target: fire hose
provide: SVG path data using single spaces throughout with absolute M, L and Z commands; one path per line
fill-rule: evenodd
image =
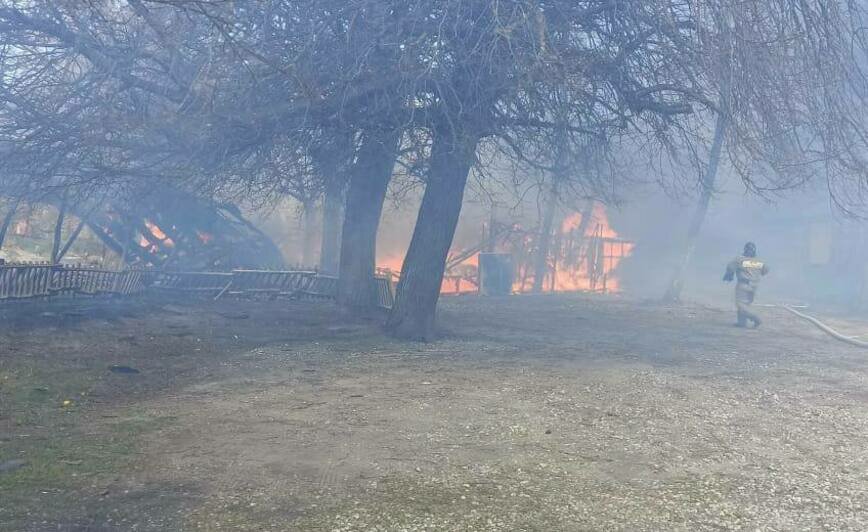
M 844 335 L 815 318 L 796 310 L 790 306 L 786 305 L 775 305 L 786 310 L 794 315 L 811 323 L 824 332 L 836 339 L 857 347 L 868 348 L 868 342 L 849 337 Z

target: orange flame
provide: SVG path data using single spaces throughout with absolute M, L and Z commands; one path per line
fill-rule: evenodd
M 442 280 L 440 293 L 446 295 L 452 295 L 476 293 L 479 291 L 478 285 L 462 277 L 456 276 L 450 276 L 446 275 Z
M 548 279 L 548 285 L 552 291 L 601 291 L 609 293 L 619 293 L 620 287 L 616 270 L 621 261 L 632 253 L 633 243 L 620 239 L 618 233 L 610 226 L 604 206 L 595 202 L 583 235 L 575 234 L 582 224 L 582 213 L 574 213 L 566 218 L 562 224 L 559 242 L 563 256 L 576 255 L 576 259 L 565 264 L 552 264 Z
M 158 226 L 153 222 L 151 220 L 145 219 L 144 223 L 150 233 L 158 240 L 163 244 L 170 248 L 174 247 L 174 241 Z M 141 240 L 146 240 L 143 236 Z M 142 247 L 148 247 L 143 245 Z
M 622 260 L 631 254 L 634 244 L 620 238 L 617 232 L 610 226 L 605 208 L 602 204 L 595 203 L 582 235 L 577 234 L 582 225 L 582 213 L 572 213 L 563 220 L 557 233 L 550 243 L 549 271 L 543 283 L 544 290 L 559 292 L 584 291 L 596 291 L 608 293 L 617 293 L 621 290 L 617 273 L 617 269 Z M 477 293 L 479 253 L 475 253 L 447 272 L 442 281 L 441 294 Z M 526 263 L 517 265 L 513 291 L 517 293 L 530 291 L 533 285 L 533 266 L 527 258 L 530 254 L 525 250 Z M 403 264 L 403 255 L 391 253 L 378 259 L 378 273 L 399 275 Z M 533 237 L 526 236 L 522 245 L 532 248 Z M 512 249 L 514 258 L 518 250 Z M 449 256 L 460 252 L 454 250 Z
M 402 255 L 392 253 L 377 260 L 377 269 L 384 273 L 388 272 L 399 276 L 403 265 L 404 256 Z
M 582 213 L 576 212 L 564 219 L 561 226 L 561 230 L 564 234 L 575 230 L 580 227 L 582 218 Z

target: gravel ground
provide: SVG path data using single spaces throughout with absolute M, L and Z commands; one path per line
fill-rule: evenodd
M 626 300 L 566 295 L 495 299 L 449 298 L 442 303 L 443 341 L 408 345 L 383 338 L 371 322 L 347 321 L 326 305 L 272 303 L 172 306 L 174 330 L 181 331 L 167 348 L 167 318 L 136 307 L 111 327 L 85 321 L 74 329 L 106 345 L 121 326 L 150 341 L 118 358 L 143 369 L 120 385 L 100 378 L 96 402 L 84 404 L 70 431 L 102 438 L 130 419 L 147 428 L 137 431 L 134 452 L 120 465 L 62 488 L 69 496 L 57 512 L 35 510 L 40 499 L 21 486 L 17 494 L 28 511 L 15 513 L 17 529 L 44 530 L 640 530 L 868 530 L 868 387 L 868 352 L 834 341 L 782 311 L 766 309 L 766 327 L 757 331 L 732 328 L 730 312 L 706 307 L 669 307 Z M 32 326 L 26 338 L 0 335 L 23 356 L 38 347 L 41 327 Z M 68 333 L 60 328 L 46 352 L 58 351 Z M 854 335 L 868 327 L 838 318 Z M 69 366 L 95 364 L 80 353 Z M 8 430 L 33 432 L 33 427 L 17 425 Z

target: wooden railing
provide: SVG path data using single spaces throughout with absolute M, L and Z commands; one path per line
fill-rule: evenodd
M 226 296 L 255 296 L 300 298 L 305 297 L 331 299 L 336 298 L 337 278 L 319 274 L 313 271 L 236 270 L 229 272 L 154 272 L 152 287 L 156 290 L 195 293 L 212 296 L 216 299 Z
M 129 295 L 144 291 L 143 272 L 138 270 L 113 271 L 74 265 L 58 265 L 31 263 L 27 264 L 8 264 L 0 265 L 0 300 L 9 299 L 25 299 L 75 294 L 94 295 L 104 294 Z
M 46 297 L 52 295 L 51 286 L 53 266 L 45 264 L 16 264 L 0 266 L 0 299 L 23 299 L 39 297 Z
M 129 295 L 142 292 L 145 288 L 143 281 L 143 270 L 126 270 L 118 271 L 97 269 L 77 266 L 55 266 L 52 270 L 51 290 L 58 293 L 73 293 L 91 295 L 105 294 L 124 295 Z
M 232 272 L 171 272 L 155 271 L 149 273 L 149 288 L 158 291 L 182 293 L 199 293 L 205 295 L 217 295 L 231 281 L 233 276 Z
M 228 272 L 172 272 L 148 270 L 129 270 L 115 271 L 72 265 L 55 265 L 38 263 L 0 265 L 0 300 L 39 298 L 63 295 L 131 295 L 147 291 L 205 296 L 217 299 L 224 297 L 256 297 L 304 299 L 336 299 L 338 278 L 307 271 L 235 270 Z M 377 276 L 375 280 L 377 287 L 378 306 L 390 309 L 394 301 L 394 280 L 387 276 Z

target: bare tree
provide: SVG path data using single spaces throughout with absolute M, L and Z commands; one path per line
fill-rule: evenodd
M 703 101 L 689 84 L 691 75 L 672 60 L 690 53 L 688 16 L 667 2 L 638 4 L 625 10 L 605 2 L 541 4 L 519 1 L 465 4 L 445 2 L 438 6 L 440 29 L 435 38 L 440 55 L 434 55 L 439 76 L 432 99 L 429 124 L 433 141 L 425 192 L 411 245 L 405 260 L 397 300 L 386 326 L 397 336 L 422 339 L 432 338 L 435 311 L 444 264 L 460 211 L 464 188 L 479 145 L 487 138 L 503 138 L 517 147 L 543 130 L 555 128 L 555 118 L 566 117 L 571 144 L 590 135 L 605 136 L 633 122 L 661 134 L 671 117 L 691 111 L 690 101 Z
M 826 181 L 831 197 L 845 212 L 854 213 L 864 205 L 862 191 L 868 177 L 864 155 L 866 148 L 865 98 L 868 93 L 863 70 L 866 50 L 862 35 L 864 8 L 859 2 L 838 1 L 778 2 L 748 2 L 737 7 L 728 2 L 708 1 L 696 18 L 701 63 L 696 75 L 702 77 L 717 105 L 684 124 L 683 150 L 700 175 L 696 182 L 698 197 L 695 212 L 688 225 L 686 245 L 664 299 L 676 301 L 680 298 L 687 269 L 698 241 L 702 224 L 716 189 L 719 169 L 725 163 L 743 182 L 747 189 L 760 194 L 797 187 L 818 178 Z
M 383 206 L 397 156 L 400 134 L 397 129 L 381 131 L 370 130 L 363 133 L 355 161 L 351 168 L 342 233 L 338 297 L 341 304 L 355 308 L 372 308 L 376 303 L 376 289 L 373 276 L 376 264 L 376 238 Z
M 469 178 L 484 179 L 487 163 L 480 154 L 493 153 L 540 168 L 552 165 L 554 147 L 564 150 L 566 160 L 577 161 L 590 141 L 602 152 L 615 143 L 657 156 L 685 154 L 696 163 L 712 117 L 722 117 L 718 150 L 751 190 L 760 193 L 823 178 L 843 208 L 853 208 L 864 195 L 865 122 L 855 110 L 863 108 L 861 5 L 853 0 L 750 0 L 736 4 L 727 0 L 619 2 L 604 0 L 266 0 L 262 2 L 192 2 L 184 0 L 127 0 L 123 2 L 51 3 L 0 2 L 0 63 L 5 74 L 0 83 L 0 144 L 8 154 L 0 164 L 4 193 L 52 196 L 67 188 L 85 196 L 108 186 L 132 196 L 149 188 L 169 186 L 201 198 L 262 204 L 287 195 L 317 203 L 325 194 L 332 214 L 342 187 L 347 187 L 339 268 L 341 304 L 367 308 L 375 303 L 373 280 L 377 227 L 396 161 L 424 181 L 425 190 L 388 328 L 397 337 L 431 338 L 441 280 Z M 601 188 L 602 176 L 588 173 L 558 184 L 558 189 Z M 697 179 L 701 191 L 711 194 L 716 155 Z M 335 250 L 332 226 L 321 247 Z M 695 223 L 697 233 L 704 211 L 701 203 Z
M 715 190 L 715 185 L 720 162 L 727 124 L 727 117 L 724 112 L 717 116 L 714 134 L 707 166 L 700 180 L 699 187 L 699 196 L 695 210 L 689 222 L 687 236 L 687 243 L 675 273 L 664 296 L 665 301 L 675 302 L 680 300 L 686 274 L 697 244 L 698 238 Z

